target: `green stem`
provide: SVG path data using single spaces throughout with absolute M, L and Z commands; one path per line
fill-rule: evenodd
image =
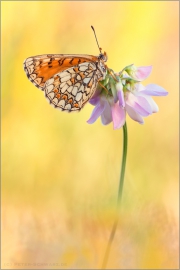
M 118 192 L 117 207 L 116 212 L 116 216 L 112 229 L 109 239 L 102 265 L 102 269 L 106 269 L 107 264 L 109 256 L 111 245 L 114 238 L 115 233 L 117 228 L 119 216 L 120 204 L 122 197 L 123 188 L 125 171 L 126 162 L 127 152 L 127 144 L 128 140 L 127 133 L 127 127 L 126 122 L 123 127 L 123 148 L 122 161 L 120 179 Z
M 123 188 L 124 180 L 125 170 L 127 154 L 127 145 L 128 141 L 127 128 L 126 121 L 123 127 L 123 150 L 122 161 L 121 170 L 119 186 L 118 195 L 118 203 L 117 201 L 118 206 L 116 207 L 118 207 L 121 201 Z

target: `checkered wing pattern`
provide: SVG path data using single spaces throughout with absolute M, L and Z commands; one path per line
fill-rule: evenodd
M 105 66 L 100 61 L 97 57 L 89 55 L 42 55 L 38 56 L 32 57 L 26 59 L 24 63 L 24 69 L 28 78 L 35 86 L 44 91 L 45 96 L 54 107 L 66 111 L 70 112 L 75 111 L 79 111 L 88 101 L 94 94 L 96 90 L 99 81 L 103 79 L 105 74 Z

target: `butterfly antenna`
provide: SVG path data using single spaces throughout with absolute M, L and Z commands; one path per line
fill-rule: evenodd
M 103 48 L 100 48 L 97 38 L 94 27 L 92 25 L 91 27 L 94 33 L 98 47 L 100 51 L 101 54 L 102 52 L 101 53 L 102 49 Z

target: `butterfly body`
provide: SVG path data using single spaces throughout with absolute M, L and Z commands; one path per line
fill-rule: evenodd
M 106 75 L 107 69 L 105 63 L 107 60 L 106 54 L 99 53 L 101 54 L 98 57 L 90 55 L 76 55 L 60 54 L 40 55 L 28 58 L 24 62 L 24 69 L 28 78 L 33 84 L 44 92 L 45 96 L 54 107 L 68 112 L 77 111 L 81 110 L 84 106 L 94 94 L 97 88 L 98 82 L 104 79 Z

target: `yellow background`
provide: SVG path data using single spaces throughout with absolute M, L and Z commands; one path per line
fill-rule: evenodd
M 171 1 L 93 2 L 29 2 L 3 1 L 2 6 L 2 142 L 2 268 L 75 269 L 100 269 L 113 221 L 116 202 L 122 151 L 122 129 L 114 131 L 112 125 L 102 126 L 99 120 L 94 125 L 88 125 L 86 121 L 90 115 L 93 108 L 89 103 L 80 113 L 67 114 L 54 109 L 49 105 L 44 96 L 27 78 L 23 70 L 23 62 L 25 58 L 35 55 L 50 53 L 87 54 L 98 55 L 98 49 L 90 25 L 95 27 L 100 45 L 108 54 L 108 66 L 118 72 L 125 66 L 133 63 L 137 66 L 153 65 L 153 73 L 143 84 L 154 83 L 159 84 L 169 92 L 168 97 L 154 97 L 161 111 L 145 119 L 145 125 L 140 125 L 127 117 L 129 139 L 127 164 L 121 216 L 108 263 L 108 269 L 178 269 L 178 102 L 179 98 L 178 85 L 179 68 L 178 9 L 179 3 Z

